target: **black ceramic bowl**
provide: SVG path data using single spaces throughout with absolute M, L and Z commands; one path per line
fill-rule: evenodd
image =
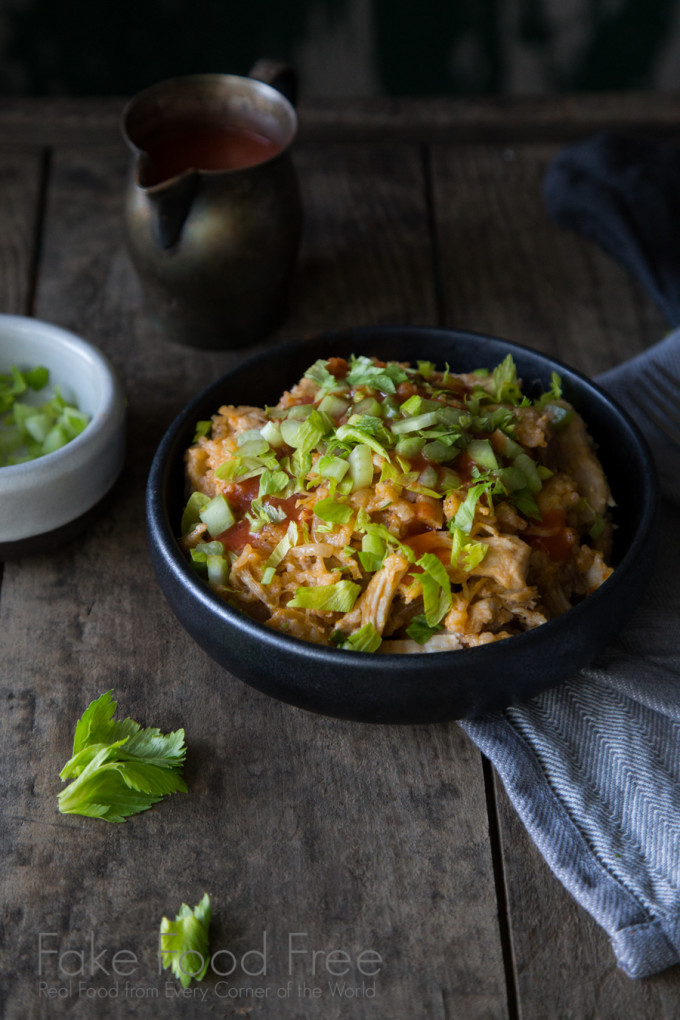
M 639 431 L 624 412 L 597 386 L 570 368 L 520 345 L 476 334 L 418 327 L 366 327 L 325 334 L 315 339 L 282 345 L 254 358 L 218 380 L 191 402 L 170 426 L 157 451 L 149 474 L 146 509 L 151 558 L 164 594 L 182 625 L 208 654 L 230 672 L 261 691 L 299 707 L 332 716 L 377 723 L 424 723 L 476 716 L 525 699 L 565 679 L 592 660 L 616 634 L 643 591 L 652 558 L 657 485 L 651 456 Z M 248 618 L 215 595 L 189 565 L 176 542 L 184 498 L 183 452 L 192 442 L 196 421 L 210 417 L 224 403 L 270 405 L 318 358 L 364 354 L 395 360 L 427 359 L 458 372 L 497 365 L 510 351 L 528 394 L 536 384 L 548 389 L 553 369 L 561 375 L 565 397 L 582 413 L 595 440 L 616 501 L 614 573 L 595 593 L 560 617 L 524 634 L 473 649 L 401 656 L 347 652 L 308 643 L 273 630 Z

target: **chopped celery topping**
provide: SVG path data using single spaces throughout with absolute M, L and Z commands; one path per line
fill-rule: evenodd
M 444 628 L 439 624 L 430 627 L 424 614 L 419 614 L 414 617 L 409 625 L 406 629 L 406 635 L 419 644 L 424 644 L 435 634 L 439 632 Z
M 505 500 L 528 519 L 541 519 L 536 498 L 550 474 L 521 443 L 519 425 L 525 408 L 533 408 L 549 428 L 560 429 L 573 413 L 563 404 L 561 378 L 553 372 L 549 389 L 532 401 L 523 393 L 514 360 L 510 354 L 493 369 L 481 369 L 464 377 L 454 376 L 448 364 L 442 373 L 430 361 L 418 361 L 416 367 L 352 355 L 338 371 L 338 359 L 315 361 L 303 375 L 317 388 L 306 386 L 304 403 L 266 408 L 264 425 L 239 432 L 228 456 L 214 471 L 215 481 L 226 486 L 224 495 L 191 494 L 180 523 L 192 561 L 213 586 L 225 589 L 235 556 L 215 540 L 237 523 L 248 522 L 248 532 L 264 550 L 258 575 L 263 588 L 271 586 L 277 573 L 291 580 L 292 559 L 285 560 L 294 545 L 318 542 L 350 524 L 352 537 L 340 540 L 345 552 L 326 567 L 338 573 L 336 584 L 298 585 L 285 608 L 348 614 L 371 576 L 382 569 L 390 552 L 398 552 L 417 568 L 409 575 L 417 593 L 422 592 L 422 612 L 416 614 L 403 632 L 420 643 L 440 631 L 453 600 L 452 583 L 475 571 L 490 550 L 487 543 L 475 536 L 479 522 L 494 513 L 494 501 Z M 417 554 L 407 540 L 374 516 L 379 485 L 386 491 L 376 510 L 388 510 L 394 498 L 438 500 L 447 555 Z M 336 630 L 331 642 L 342 648 L 375 652 L 382 640 L 370 625 L 348 635 Z M 229 486 L 239 486 L 257 478 L 256 496 L 249 489 L 245 509 L 232 510 Z M 299 524 L 293 521 L 289 500 L 298 496 L 297 506 L 310 507 Z M 197 442 L 210 441 L 211 421 L 196 423 Z M 603 525 L 594 519 L 591 536 L 596 538 Z M 449 510 L 447 500 L 453 492 L 461 494 Z M 37 434 L 45 427 L 38 419 L 31 427 Z M 374 503 L 370 514 L 364 508 L 369 497 Z
M 194 441 L 195 442 L 200 438 L 209 434 L 213 423 L 209 420 L 200 420 L 196 422 L 195 428 Z
M 321 611 L 347 613 L 352 609 L 360 591 L 360 586 L 346 578 L 330 585 L 321 585 L 313 587 L 300 586 L 296 589 L 295 596 L 288 604 L 288 608 L 312 609 Z
M 278 543 L 266 561 L 264 565 L 262 581 L 262 585 L 269 585 L 273 579 L 276 569 L 287 554 L 291 547 L 297 544 L 298 538 L 298 529 L 295 522 L 291 521 L 288 527 L 286 534 Z
M 314 513 L 323 520 L 331 523 L 344 524 L 348 523 L 353 514 L 353 510 L 348 504 L 337 501 L 331 498 L 326 498 L 318 501 L 314 506 Z
M 401 382 L 405 382 L 408 378 L 407 372 L 395 362 L 380 365 L 374 364 L 374 359 L 365 356 L 357 357 L 352 356 L 350 360 L 350 369 L 346 378 L 348 383 L 353 386 L 366 386 L 379 392 L 390 394 L 396 393 L 396 386 Z
M 424 614 L 428 626 L 435 627 L 440 623 L 452 605 L 452 597 L 451 584 L 446 569 L 440 559 L 432 553 L 426 553 L 418 560 L 416 565 L 422 568 L 423 574 L 414 575 L 421 585 L 423 594 Z
M 472 540 L 462 529 L 451 522 L 449 528 L 452 537 L 451 560 L 451 566 L 469 573 L 482 562 L 488 551 L 488 545 L 484 542 Z
M 66 401 L 56 386 L 52 396 L 38 404 L 19 399 L 22 395 L 39 394 L 49 383 L 49 370 L 41 365 L 24 372 L 13 365 L 8 374 L 0 374 L 0 467 L 23 463 L 51 453 L 63 447 L 81 433 L 90 421 L 89 417 L 76 406 Z
M 348 636 L 339 631 L 335 631 L 331 638 L 333 644 L 337 647 L 346 650 L 351 651 L 376 652 L 382 643 L 382 638 L 373 624 L 369 622 L 359 629 Z
M 220 494 L 216 496 L 200 509 L 198 515 L 200 519 L 206 526 L 208 531 L 212 538 L 215 538 L 222 533 L 227 530 L 235 523 L 235 519 L 230 507 L 224 496 Z

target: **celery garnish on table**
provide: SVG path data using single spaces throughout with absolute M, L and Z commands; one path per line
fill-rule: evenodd
M 211 916 L 210 900 L 207 892 L 193 910 L 187 904 L 183 903 L 174 921 L 170 921 L 166 916 L 162 918 L 160 929 L 160 955 L 162 966 L 166 969 L 171 969 L 184 988 L 188 987 L 192 980 L 201 981 L 206 975 L 209 964 L 209 927 Z
M 169 793 L 186 792 L 186 785 L 181 775 L 186 751 L 183 728 L 165 735 L 156 728 L 144 728 L 129 718 L 120 721 L 113 718 L 117 705 L 108 691 L 90 704 L 76 726 L 72 756 L 60 774 L 62 780 L 73 780 L 58 796 L 59 812 L 101 818 L 110 822 L 124 822 L 128 816 L 147 810 Z

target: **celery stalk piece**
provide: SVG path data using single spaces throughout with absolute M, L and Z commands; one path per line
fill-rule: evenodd
M 405 437 L 398 441 L 395 448 L 397 455 L 404 457 L 409 460 L 414 459 L 422 450 L 426 443 L 426 439 L 422 437 Z
M 473 439 L 468 445 L 467 450 L 468 454 L 480 467 L 489 470 L 498 470 L 498 462 L 493 449 L 489 440 L 483 439 Z
M 380 418 L 383 416 L 382 404 L 373 397 L 367 397 L 357 402 L 354 406 L 353 413 L 364 415 L 374 416 Z
M 256 433 L 257 438 L 251 438 L 243 443 L 239 442 L 239 454 L 244 457 L 260 457 L 269 452 L 270 448 L 267 441 L 260 433 Z
M 462 483 L 460 475 L 450 468 L 445 468 L 440 472 L 439 479 L 439 488 L 441 492 L 445 493 L 451 490 L 460 488 Z
M 206 559 L 209 584 L 224 586 L 228 584 L 229 574 L 229 565 L 223 555 L 208 555 Z
M 234 525 L 235 519 L 227 501 L 224 496 L 220 494 L 209 501 L 199 512 L 200 519 L 206 524 L 208 531 L 212 538 L 216 538 L 220 534 Z
M 542 487 L 542 481 L 536 464 L 529 455 L 525 453 L 521 453 L 515 459 L 514 463 L 515 467 L 523 473 L 526 479 L 526 485 L 530 492 L 535 493 L 540 491 Z
M 362 549 L 357 554 L 360 562 L 364 570 L 370 573 L 377 571 L 382 565 L 387 554 L 387 546 L 385 540 L 377 534 L 366 533 L 362 537 Z
M 282 412 L 285 419 L 290 420 L 302 421 L 309 417 L 314 410 L 314 406 L 311 404 L 301 404 L 297 405 L 293 405 Z
M 286 444 L 294 448 L 297 446 L 297 440 L 302 424 L 301 422 L 294 419 L 287 419 L 281 423 L 280 430 L 281 437 Z
M 403 434 L 412 432 L 416 432 L 434 425 L 438 423 L 438 412 L 431 411 L 423 414 L 393 422 L 391 426 L 392 432 L 396 434 Z
M 42 444 L 42 453 L 47 454 L 55 451 L 66 445 L 69 441 L 69 437 L 62 425 L 58 424 L 51 428 L 45 437 Z
M 283 440 L 279 424 L 273 421 L 268 421 L 260 431 L 261 436 L 270 446 L 275 448 L 283 445 Z
M 353 491 L 371 486 L 373 477 L 373 471 L 372 450 L 367 444 L 358 444 L 351 451 L 349 455 L 349 470 L 353 485 Z
M 200 511 L 204 509 L 210 501 L 210 497 L 199 491 L 194 491 L 191 495 L 186 505 L 182 516 L 180 528 L 183 536 L 193 529 L 200 521 Z
M 24 419 L 24 427 L 27 434 L 34 440 L 39 443 L 43 443 L 46 439 L 53 425 L 53 419 L 49 415 L 42 413 L 35 413 L 34 409 L 34 413 Z
M 418 481 L 421 486 L 432 489 L 437 485 L 437 470 L 431 465 L 427 465 L 419 475 Z
M 427 459 L 434 462 L 441 463 L 453 460 L 460 452 L 455 445 L 448 445 L 437 440 L 426 443 L 423 449 L 423 456 Z
M 68 406 L 62 411 L 61 422 L 70 439 L 74 438 L 81 433 L 89 422 L 89 417 L 77 408 Z
M 323 413 L 334 419 L 339 419 L 345 414 L 349 407 L 349 402 L 333 394 L 326 394 L 318 405 L 318 410 Z
M 330 454 L 326 454 L 319 459 L 316 464 L 316 469 L 321 477 L 331 479 L 335 479 L 338 483 L 343 480 L 349 469 L 349 462 L 339 457 Z

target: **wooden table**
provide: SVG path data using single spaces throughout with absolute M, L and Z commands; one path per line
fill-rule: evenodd
M 111 357 L 130 398 L 128 460 L 107 511 L 84 537 L 59 553 L 4 565 L 0 595 L 2 835 L 1 1013 L 10 1020 L 44 1017 L 241 1017 L 400 1020 L 567 1020 L 678 1017 L 679 969 L 636 983 L 617 971 L 607 937 L 554 878 L 515 815 L 492 769 L 456 724 L 373 728 L 311 715 L 259 694 L 214 665 L 177 624 L 157 585 L 146 550 L 143 489 L 152 455 L 168 423 L 193 394 L 245 357 L 245 353 L 197 353 L 164 341 L 148 320 L 121 239 L 121 200 L 127 160 L 116 124 L 123 101 L 3 101 L 0 105 L 0 309 L 50 320 L 89 338 Z M 658 339 L 667 323 L 626 272 L 587 242 L 554 226 L 545 215 L 540 190 L 545 166 L 563 142 L 609 125 L 673 133 L 680 122 L 680 99 L 633 95 L 516 102 L 433 101 L 303 105 L 295 157 L 304 194 L 306 229 L 289 319 L 268 344 L 354 323 L 420 323 L 486 331 L 539 348 L 595 375 Z M 188 790 L 120 826 L 57 813 L 58 773 L 70 754 L 74 724 L 90 700 L 112 688 L 122 714 L 165 730 L 186 727 Z M 235 953 L 239 965 L 231 978 L 206 980 L 186 1001 L 175 997 L 179 985 L 156 965 L 159 918 L 199 899 L 206 890 L 213 900 L 212 946 Z M 357 970 L 357 956 L 370 949 L 384 961 L 376 976 Z M 326 953 L 342 949 L 354 960 L 348 975 L 338 976 Z M 267 973 L 253 973 L 267 932 Z M 298 952 L 289 975 L 289 942 Z

